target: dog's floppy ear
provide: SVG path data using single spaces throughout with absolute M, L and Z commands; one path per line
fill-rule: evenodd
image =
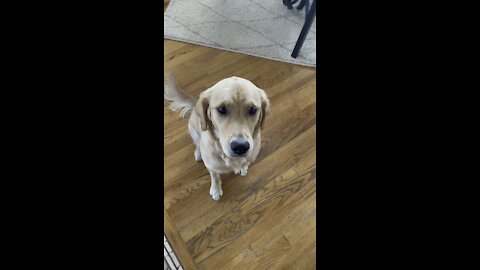
M 267 116 L 270 111 L 270 102 L 265 92 L 266 91 L 260 90 L 262 103 L 260 119 L 259 120 L 259 125 L 262 130 L 264 125 L 264 124 L 266 116 Z
M 206 93 L 202 93 L 200 96 L 199 100 L 197 102 L 195 109 L 200 119 L 201 127 L 202 131 L 206 131 L 207 130 L 210 125 L 211 127 L 209 116 L 208 118 L 209 99 L 208 95 Z

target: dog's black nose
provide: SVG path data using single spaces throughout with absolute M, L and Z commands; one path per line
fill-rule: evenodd
M 250 145 L 247 140 L 241 139 L 237 139 L 233 141 L 232 140 L 231 147 L 232 151 L 237 155 L 244 155 L 249 149 Z

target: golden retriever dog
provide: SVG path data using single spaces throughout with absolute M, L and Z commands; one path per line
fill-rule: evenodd
M 183 92 L 177 85 L 172 75 L 168 75 L 165 83 L 164 96 L 165 100 L 169 101 L 171 110 L 179 112 L 182 118 L 191 112 L 188 127 L 189 132 L 196 146 L 194 157 L 196 161 L 202 160 L 211 175 L 210 195 L 215 200 L 219 200 L 223 193 L 222 189 L 221 174 L 233 173 L 247 176 L 249 164 L 257 158 L 261 144 L 261 130 L 270 109 L 270 103 L 265 92 L 248 80 L 237 77 L 232 77 L 222 80 L 203 92 L 198 99 Z

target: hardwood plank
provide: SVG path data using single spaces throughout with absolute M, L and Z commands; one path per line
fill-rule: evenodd
M 304 203 L 300 204 L 296 207 L 287 215 L 281 219 L 276 219 L 270 218 L 268 221 L 270 229 L 266 231 L 256 240 L 250 245 L 254 253 L 259 257 L 266 253 L 270 249 L 270 245 L 279 239 L 283 241 L 283 239 L 289 242 L 287 243 L 293 244 L 297 243 L 296 239 L 292 239 L 291 235 L 287 235 L 285 233 L 289 234 L 293 231 L 299 231 L 299 228 L 305 229 L 302 223 L 306 221 L 308 222 L 312 220 L 315 221 L 315 214 L 316 208 L 315 204 L 316 198 L 315 194 L 305 199 Z
M 237 238 L 221 249 L 212 256 L 198 264 L 207 269 L 215 269 L 228 262 L 236 253 L 236 251 L 244 249 L 254 244 L 257 239 L 261 239 L 267 233 L 272 230 L 272 224 L 278 221 L 279 227 L 275 228 L 278 232 L 277 235 L 282 235 L 281 228 L 291 223 L 292 217 L 298 218 L 302 215 L 295 215 L 295 209 L 303 205 L 307 205 L 308 199 L 311 195 L 315 193 L 314 178 L 309 178 L 316 174 L 312 171 L 298 176 L 310 179 L 307 181 L 312 181 L 310 186 L 309 184 L 305 189 L 309 192 L 304 192 L 300 190 L 296 193 L 297 199 L 290 200 L 284 208 L 278 208 L 277 211 L 271 212 L 269 216 L 265 218 L 264 222 L 258 224 L 249 231 L 239 234 Z M 282 176 L 285 179 L 290 179 L 293 171 L 291 171 Z M 258 246 L 253 246 L 252 250 L 257 249 L 258 254 L 262 256 Z M 293 213 L 285 219 L 286 213 Z M 302 230 L 303 226 L 299 226 L 298 229 Z M 307 169 L 302 169 L 303 171 Z
M 183 240 L 179 236 L 165 208 L 164 209 L 164 231 L 167 236 L 169 242 L 176 255 L 179 257 L 182 265 L 185 270 L 193 270 L 198 269 L 191 256 L 185 246 Z
M 241 252 L 230 261 L 218 269 L 221 270 L 236 270 L 236 269 L 240 270 L 244 270 L 246 265 L 248 265 L 257 260 L 257 258 L 253 251 L 249 248 L 247 248 Z
M 296 244 L 292 246 L 290 252 L 286 253 L 272 264 L 269 269 L 300 269 L 302 268 L 297 268 L 295 264 L 303 261 L 304 264 L 311 265 L 311 264 L 315 265 L 314 258 L 309 251 L 316 247 L 316 229 L 311 231 L 307 231 L 303 238 Z M 307 268 L 303 270 L 312 270 L 316 268 Z M 307 257 L 305 257 L 306 254 L 311 254 Z M 258 268 L 252 268 L 255 269 L 260 269 Z
M 291 268 L 286 268 L 289 266 L 282 266 L 282 269 L 303 270 L 312 270 L 316 269 L 316 242 L 310 249 L 310 250 L 301 256 L 295 261 L 291 264 Z

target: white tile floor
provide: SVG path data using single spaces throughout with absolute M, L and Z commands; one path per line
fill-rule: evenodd
M 183 268 L 180 263 L 172 249 L 164 234 L 164 270 L 183 270 Z

